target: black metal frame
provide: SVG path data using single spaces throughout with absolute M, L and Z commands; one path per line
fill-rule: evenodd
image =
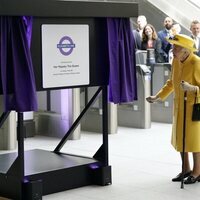
M 1 116 L 0 117 L 0 128 L 1 128 L 3 124 L 9 115 L 10 113 L 10 111 L 6 112 L 3 112 Z
M 71 127 L 70 127 L 68 131 L 57 146 L 54 151 L 56 153 L 60 152 L 61 149 L 66 142 L 68 138 L 73 132 L 80 123 L 80 121 L 84 115 L 90 107 L 94 102 L 101 91 L 102 89 L 102 87 L 99 87 L 99 88 L 88 103 L 87 103 L 85 107 L 78 117 L 74 122 Z
M 60 152 L 69 137 L 80 123 L 82 118 L 87 111 L 99 96 L 100 92 L 102 92 L 102 97 L 103 113 L 102 118 L 103 138 L 101 146 L 95 154 L 92 159 L 88 164 L 80 164 L 76 166 L 72 169 L 67 167 L 56 171 L 53 170 L 45 173 L 35 173 L 31 175 L 27 174 L 27 165 L 25 157 L 26 151 L 24 151 L 24 142 L 23 119 L 23 112 L 17 112 L 18 118 L 17 131 L 18 149 L 17 156 L 14 152 L 13 157 L 13 163 L 6 169 L 1 169 L 0 165 L 0 195 L 8 198 L 21 199 L 26 200 L 31 199 L 34 194 L 33 190 L 29 189 L 29 187 L 34 187 L 39 188 L 39 186 L 42 187 L 42 182 L 43 180 L 44 189 L 42 195 L 50 194 L 57 191 L 61 191 L 82 186 L 91 184 L 106 185 L 111 184 L 111 166 L 109 166 L 108 157 L 108 123 L 107 86 L 100 86 L 72 125 L 68 131 L 54 150 L 51 154 L 63 157 L 67 154 Z M 73 186 L 67 183 L 66 179 L 70 181 L 69 179 L 73 173 L 78 173 L 84 178 L 76 185 L 72 184 Z M 55 190 L 48 189 L 50 184 L 51 185 L 53 184 L 49 182 L 57 182 L 61 181 L 60 187 L 59 185 Z M 0 162 L 6 162 L 7 159 L 10 160 L 10 154 L 4 154 L 2 158 L 0 154 Z M 0 118 L 0 124 L 1 126 L 8 116 L 10 112 L 1 114 L 3 115 Z M 63 180 L 58 176 L 62 173 Z M 39 192 L 43 190 L 40 187 Z M 13 184 L 17 185 L 13 188 Z M 30 190 L 30 194 L 26 192 Z M 51 179 L 45 177 L 52 177 Z M 85 159 L 82 156 L 81 159 Z M 48 176 L 45 174 L 49 174 Z M 11 189 L 4 189 L 9 188 Z
M 104 185 L 111 184 L 111 167 L 108 162 L 108 118 L 107 95 L 107 83 L 98 84 L 99 88 L 79 116 L 72 126 L 55 149 L 51 152 L 38 150 L 34 151 L 24 151 L 23 113 L 18 112 L 18 124 L 17 129 L 18 149 L 18 153 L 4 154 L 0 155 L 0 195 L 9 198 L 17 200 L 18 199 L 23 200 L 42 199 L 42 195 L 50 194 L 56 192 L 91 184 L 95 184 Z M 16 1 L 10 0 L 1 0 L 0 13 L 1 16 L 22 16 L 24 15 L 36 17 L 41 17 L 45 18 L 50 17 L 60 18 L 64 17 L 75 18 L 82 18 L 119 17 L 136 17 L 138 14 L 138 3 L 97 2 L 70 1 L 48 0 L 20 0 Z M 95 154 L 92 159 L 79 156 L 68 155 L 60 152 L 61 149 L 66 142 L 68 138 L 78 125 L 83 116 L 95 100 L 100 92 L 102 92 L 103 112 L 102 118 L 103 136 L 103 141 L 101 146 Z M 55 163 L 52 164 L 53 161 L 47 159 L 42 161 L 47 163 L 48 172 L 43 170 L 33 173 L 32 171 L 27 173 L 28 169 L 26 160 L 31 157 L 43 159 L 44 158 L 40 155 L 43 154 L 51 159 L 55 159 Z M 0 118 L 0 126 L 3 124 L 9 113 L 4 113 Z M 37 162 L 40 164 L 41 160 L 32 160 L 32 166 Z M 58 160 L 61 160 L 61 165 L 55 169 Z M 78 183 L 71 174 L 73 174 L 78 177 Z M 79 163 L 75 166 L 76 160 L 81 160 L 82 164 Z M 48 164 L 53 165 L 53 169 L 52 170 L 48 168 Z M 73 161 L 71 165 L 67 163 Z M 8 163 L 2 163 L 6 161 Z
M 49 0 L 20 0 L 16 1 L 10 0 L 1 0 L 0 12 L 1 16 L 21 16 L 23 15 L 39 17 L 96 17 L 136 17 L 138 14 L 138 3 L 132 2 L 133 3 L 123 2 L 101 2 L 83 1 Z

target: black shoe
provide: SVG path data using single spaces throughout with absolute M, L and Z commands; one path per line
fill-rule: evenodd
M 200 175 L 195 178 L 195 177 L 191 175 L 189 176 L 188 177 L 184 182 L 184 184 L 193 184 L 198 181 L 199 183 L 200 179 Z
M 182 173 L 179 173 L 176 177 L 171 180 L 174 182 L 180 182 L 182 179 Z M 187 178 L 189 175 L 190 177 L 191 171 L 190 171 L 184 174 L 184 178 Z

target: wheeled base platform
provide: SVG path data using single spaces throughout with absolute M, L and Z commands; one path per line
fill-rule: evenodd
M 24 180 L 21 180 L 19 176 L 17 176 L 18 172 L 18 162 L 19 162 L 17 153 L 11 153 L 0 155 L 0 196 L 10 198 L 16 200 L 38 200 L 42 199 L 42 195 L 45 195 L 66 190 L 83 186 L 94 184 L 102 185 L 106 185 L 111 184 L 111 166 L 102 166 L 102 163 L 95 159 L 61 153 L 50 152 L 45 150 L 35 149 L 35 150 L 24 151 L 24 159 L 25 163 L 24 168 L 25 175 L 24 176 Z

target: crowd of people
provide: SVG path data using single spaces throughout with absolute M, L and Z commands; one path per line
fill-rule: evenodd
M 135 48 L 139 50 L 155 49 L 155 61 L 158 63 L 169 62 L 170 64 L 173 56 L 172 51 L 172 44 L 169 43 L 167 39 L 171 39 L 177 34 L 181 33 L 181 27 L 179 23 L 175 22 L 174 21 L 171 17 L 166 17 L 164 20 L 163 24 L 164 28 L 162 30 L 156 31 L 155 27 L 151 24 L 148 23 L 146 18 L 144 15 L 140 15 L 137 19 L 137 28 L 133 30 L 134 40 L 135 38 Z M 195 41 L 195 47 L 197 50 L 196 54 L 200 57 L 200 21 L 196 20 L 192 20 L 194 21 L 191 21 L 190 29 L 191 33 L 189 36 Z

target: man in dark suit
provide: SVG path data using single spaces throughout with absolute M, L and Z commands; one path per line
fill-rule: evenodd
M 170 37 L 170 30 L 173 24 L 173 19 L 169 17 L 166 17 L 164 20 L 164 27 L 165 27 L 164 29 L 159 31 L 158 33 L 158 37 L 159 37 L 162 43 L 162 49 L 164 53 L 164 58 L 165 62 L 168 62 L 169 60 L 169 51 L 172 47 L 170 43 L 165 39 Z
M 200 22 L 197 20 L 195 20 L 191 22 L 190 28 L 192 35 L 191 33 L 191 37 L 195 42 L 195 48 L 199 50 L 196 52 L 195 52 L 200 58 Z

